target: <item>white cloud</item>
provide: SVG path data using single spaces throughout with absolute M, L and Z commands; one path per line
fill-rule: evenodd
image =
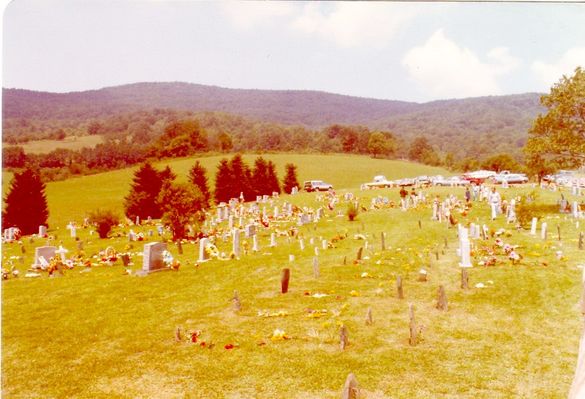
M 293 20 L 292 25 L 293 29 L 306 34 L 315 35 L 335 43 L 341 47 L 353 47 L 363 45 L 371 45 L 377 47 L 381 47 L 394 38 L 399 29 L 415 17 L 421 6 L 414 4 L 375 2 L 341 2 L 332 4 L 328 3 L 309 3 L 304 6 L 302 13 Z
M 291 3 L 276 1 L 221 1 L 219 3 L 223 12 L 232 22 L 237 28 L 244 29 L 249 29 L 257 26 L 262 23 L 270 22 L 277 18 L 286 17 L 292 14 L 294 9 Z
M 560 80 L 563 75 L 572 76 L 576 67 L 578 66 L 585 67 L 585 47 L 577 47 L 569 49 L 556 63 L 548 64 L 542 61 L 535 61 L 531 66 L 532 71 L 543 85 L 542 88 L 548 90 L 552 85 Z
M 435 96 L 446 98 L 502 94 L 497 78 L 516 69 L 521 62 L 510 54 L 506 47 L 498 47 L 491 50 L 487 53 L 488 62 L 482 62 L 478 56 L 469 49 L 461 47 L 454 42 L 446 38 L 442 30 L 438 30 L 422 46 L 411 48 L 403 58 L 402 63 L 406 68 L 410 76 L 426 91 Z

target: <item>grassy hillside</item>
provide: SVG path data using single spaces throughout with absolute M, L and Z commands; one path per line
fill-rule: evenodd
M 56 149 L 78 150 L 82 148 L 91 148 L 103 142 L 103 137 L 96 135 L 92 136 L 86 135 L 88 136 L 70 136 L 63 140 L 34 140 L 20 145 L 26 154 L 32 153 L 33 154 L 48 153 Z
M 357 376 L 365 398 L 472 398 L 485 399 L 530 398 L 566 398 L 573 375 L 582 323 L 577 305 L 580 296 L 582 253 L 576 246 L 577 229 L 573 219 L 553 214 L 544 217 L 552 232 L 546 242 L 506 223 L 501 217 L 492 223 L 486 203 L 474 203 L 469 214 L 455 213 L 458 221 L 487 224 L 491 230 L 506 229 L 500 238 L 517 249 L 524 259 L 515 266 L 500 254 L 494 267 L 479 266 L 484 251 L 496 249 L 495 240 L 474 240 L 473 269 L 469 269 L 470 290 L 460 289 L 456 229 L 431 220 L 430 203 L 405 212 L 393 207 L 360 212 L 356 223 L 335 215 L 346 210 L 342 201 L 334 211 L 326 211 L 323 220 L 298 228 L 307 246 L 302 252 L 296 239 L 278 235 L 278 246 L 269 248 L 270 234 L 296 226 L 296 220 L 280 220 L 259 231 L 260 253 L 243 254 L 239 260 L 215 260 L 197 264 L 198 243 L 185 242 L 183 256 L 172 243 L 168 248 L 182 263 L 179 271 L 152 274 L 144 278 L 127 275 L 119 260 L 112 267 L 100 263 L 99 251 L 111 246 L 120 252 L 131 252 L 133 273 L 142 267 L 142 242 L 127 243 L 128 228 L 147 233 L 153 226 L 117 228 L 113 238 L 101 241 L 84 228 L 77 232 L 94 267 L 68 270 L 61 278 L 23 278 L 36 248 L 47 240 L 36 238 L 2 246 L 3 266 L 13 261 L 22 277 L 2 282 L 2 391 L 4 397 L 89 398 L 339 398 L 344 381 L 350 371 Z M 64 229 L 65 222 L 100 204 L 115 206 L 126 192 L 132 171 L 121 171 L 49 185 L 54 241 L 78 254 L 77 244 Z M 359 192 L 356 185 L 381 171 L 391 178 L 436 172 L 418 165 L 356 157 L 296 156 L 301 179 L 320 177 L 354 192 L 364 207 L 378 194 L 397 200 L 396 188 Z M 408 344 L 408 304 L 413 304 L 422 335 L 417 347 Z M 314 192 L 278 199 L 314 208 L 325 205 Z M 446 313 L 435 308 L 438 286 L 445 286 L 449 307 Z M 285 267 L 292 269 L 289 293 L 280 294 L 280 272 Z M 428 188 L 427 196 L 454 194 L 462 198 L 463 188 Z M 560 194 L 539 190 L 539 203 L 555 204 Z M 338 345 L 341 324 L 349 330 L 349 346 L 342 352 Z M 506 199 L 532 191 L 529 187 L 501 190 Z M 177 160 L 170 165 L 182 176 L 193 160 Z M 319 247 L 320 277 L 313 276 L 314 246 Z M 397 299 L 395 284 L 397 276 L 403 277 L 405 299 Z M 237 313 L 232 310 L 233 291 L 238 289 L 242 307 Z M 231 241 L 216 240 L 219 251 L 230 253 Z M 185 333 L 201 330 L 197 344 L 188 341 Z M 280 169 L 292 156 L 273 155 Z M 419 268 L 428 270 L 428 282 L 417 280 Z M 272 339 L 276 329 L 283 330 L 289 339 Z M 174 333 L 177 326 L 183 330 L 183 341 L 175 342 Z M 365 326 L 366 310 L 372 309 L 373 325 Z M 362 262 L 354 262 L 359 247 L 364 247 Z M 386 250 L 381 249 L 380 232 L 386 232 Z M 564 235 L 560 243 L 555 236 L 557 224 Z M 215 165 L 217 157 L 201 160 L 208 166 Z M 322 249 L 321 238 L 333 245 Z
M 262 154 L 263 157 L 275 163 L 280 181 L 284 176 L 286 163 L 294 163 L 299 168 L 297 172 L 299 181 L 314 179 L 323 179 L 333 184 L 336 189 L 357 188 L 360 184 L 371 180 L 374 175 L 382 173 L 390 179 L 404 177 L 413 177 L 423 174 L 448 174 L 444 169 L 400 161 L 374 159 L 362 156 L 323 155 L 271 154 Z M 137 168 L 127 169 L 76 178 L 47 184 L 47 193 L 50 215 L 49 223 L 53 226 L 63 226 L 72 220 L 81 221 L 87 212 L 100 208 L 111 208 L 123 213 L 123 199 L 128 194 L 133 175 Z M 158 168 L 167 165 L 178 175 L 178 180 L 186 180 L 189 171 L 195 162 L 194 158 L 167 161 L 157 164 Z M 217 165 L 222 156 L 212 156 L 198 159 L 207 170 L 210 186 L 213 190 Z M 245 155 L 244 159 L 251 167 L 257 155 Z

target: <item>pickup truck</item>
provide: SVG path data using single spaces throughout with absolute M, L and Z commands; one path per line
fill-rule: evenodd
M 375 176 L 372 182 L 366 183 L 364 184 L 365 188 L 369 189 L 376 188 L 385 188 L 392 187 L 396 184 L 392 181 L 387 180 L 385 176 L 383 175 L 377 175 L 379 176 Z

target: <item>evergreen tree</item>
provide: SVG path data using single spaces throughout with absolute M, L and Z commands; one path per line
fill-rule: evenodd
M 14 227 L 18 227 L 22 233 L 26 235 L 38 232 L 39 225 L 47 225 L 48 215 L 49 215 L 47 202 L 45 194 L 45 186 L 37 172 L 30 169 L 27 169 L 20 173 L 16 173 L 13 178 L 10 189 L 5 199 L 5 208 L 2 215 L 2 222 L 3 228 Z
M 250 194 L 253 193 L 249 179 L 250 175 L 249 167 L 245 163 L 241 155 L 242 154 L 236 154 L 231 160 L 229 166 L 231 174 L 231 185 L 229 189 L 230 194 L 230 198 L 239 198 L 241 193 L 243 193 L 245 200 L 251 200 Z
M 275 164 L 271 161 L 268 161 L 267 166 L 267 188 L 269 191 L 269 195 L 273 192 L 281 193 L 281 190 L 279 181 L 277 176 Z
M 293 187 L 300 187 L 296 174 L 296 165 L 290 163 L 286 165 L 286 174 L 282 184 L 284 192 L 290 194 L 292 191 Z
M 270 195 L 271 193 L 268 184 L 267 164 L 266 160 L 262 157 L 258 157 L 255 162 L 254 169 L 252 177 L 252 185 L 254 189 L 254 196 L 259 195 Z
M 229 162 L 225 157 L 220 162 L 217 168 L 218 169 L 216 174 L 215 181 L 215 199 L 216 203 L 224 202 L 228 202 L 230 198 L 230 188 L 232 184 L 231 173 Z
M 191 169 L 189 173 L 189 178 L 193 185 L 198 188 L 201 193 L 203 197 L 203 204 L 204 208 L 208 208 L 210 204 L 211 195 L 209 191 L 208 182 L 206 175 L 206 169 L 201 165 L 199 161 L 196 161 L 195 165 Z
M 142 219 L 149 217 L 156 219 L 162 217 L 162 210 L 158 198 L 159 194 L 164 183 L 170 183 L 175 177 L 174 173 L 168 167 L 161 172 L 157 171 L 149 162 L 145 162 L 134 174 L 133 183 L 129 194 L 125 199 L 125 213 L 127 217 L 133 220 L 138 216 Z
M 163 211 L 162 219 L 165 224 L 170 226 L 173 236 L 174 241 L 180 240 L 186 236 L 186 228 L 188 224 L 198 226 L 205 220 L 204 211 L 204 197 L 197 187 L 187 184 L 174 184 L 169 182 L 163 186 L 159 198 Z

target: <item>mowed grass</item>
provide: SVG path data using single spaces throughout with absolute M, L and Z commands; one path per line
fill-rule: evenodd
M 63 149 L 76 150 L 83 148 L 92 148 L 104 141 L 102 136 L 98 135 L 88 135 L 84 136 L 69 136 L 62 140 L 34 140 L 18 145 L 24 148 L 25 153 L 32 153 L 39 154 L 48 153 L 59 148 Z
M 3 249 L 3 265 L 10 259 L 21 272 L 21 277 L 3 282 L 2 333 L 2 388 L 4 397 L 159 398 L 338 398 L 348 373 L 355 373 L 367 398 L 561 398 L 567 395 L 574 372 L 581 324 L 578 306 L 583 252 L 577 249 L 578 230 L 572 218 L 554 214 L 545 218 L 551 230 L 547 242 L 511 227 L 501 218 L 491 223 L 486 204 L 475 203 L 468 216 L 456 215 L 461 222 L 487 223 L 493 231 L 504 227 L 503 241 L 519 247 L 524 258 L 520 265 L 512 265 L 503 256 L 495 267 L 480 267 L 476 256 L 470 273 L 470 290 L 460 290 L 456 229 L 432 221 L 430 204 L 405 212 L 395 208 L 362 211 L 354 223 L 336 215 L 346 211 L 343 201 L 317 223 L 298 227 L 307 247 L 302 252 L 297 241 L 279 235 L 277 248 L 268 247 L 271 231 L 285 231 L 295 223 L 281 222 L 259 231 L 261 252 L 228 261 L 214 260 L 196 265 L 198 244 L 186 242 L 181 256 L 173 243 L 168 248 L 183 264 L 178 272 L 160 272 L 143 278 L 126 275 L 119 261 L 113 266 L 95 266 L 88 274 L 75 269 L 58 278 L 23 279 L 35 249 L 47 240 L 24 238 L 21 244 L 6 244 Z M 404 163 L 404 172 L 366 169 L 345 186 L 342 172 L 311 174 L 319 168 L 298 162 L 301 179 L 321 178 L 357 195 L 361 205 L 368 208 L 372 198 L 381 195 L 398 202 L 397 188 L 360 192 L 357 187 L 375 173 L 384 173 L 390 178 L 436 173 L 423 169 L 413 174 Z M 125 236 L 130 226 L 115 230 L 121 236 L 101 241 L 87 230 L 78 231 L 88 257 L 109 246 L 124 252 L 129 244 Z M 408 304 L 413 303 L 418 324 L 423 326 L 422 339 L 416 347 L 408 344 Z M 53 241 L 76 253 L 77 244 L 64 228 L 68 216 L 52 227 Z M 278 199 L 315 208 L 326 205 L 315 192 Z M 202 330 L 199 344 L 173 340 L 177 325 L 184 331 Z M 445 285 L 450 309 L 444 313 L 435 308 L 438 286 Z M 291 269 L 290 292 L 280 294 L 280 273 L 285 266 Z M 425 190 L 428 197 L 453 193 L 462 198 L 463 188 L 435 188 Z M 141 268 L 142 242 L 133 242 L 133 272 Z M 342 324 L 348 328 L 350 344 L 344 352 L 339 349 L 339 329 Z M 542 203 L 555 203 L 560 194 L 538 190 Z M 314 245 L 319 247 L 320 278 L 313 277 Z M 403 276 L 405 299 L 397 299 L 395 284 L 397 275 Z M 533 190 L 529 186 L 501 191 L 506 198 Z M 243 305 L 240 313 L 233 312 L 231 300 L 236 289 Z M 282 328 L 291 339 L 272 342 L 273 330 Z M 321 249 L 321 240 L 348 235 L 328 249 Z M 177 173 L 190 167 L 192 159 L 170 164 Z M 365 158 L 351 156 L 346 164 L 358 169 Z M 417 282 L 418 269 L 428 269 L 429 282 Z M 218 240 L 219 251 L 230 253 L 232 243 Z M 354 263 L 356 252 L 367 243 L 362 262 Z M 372 309 L 374 325 L 366 326 L 364 321 L 368 308 Z M 476 248 L 492 246 L 495 240 L 474 242 Z M 380 232 L 386 232 L 386 251 L 380 249 Z M 153 226 L 131 227 L 148 235 Z M 258 311 L 284 315 L 271 317 L 258 316 Z M 321 317 L 311 317 L 310 310 L 324 310 Z M 83 200 L 59 205 L 78 207 Z M 556 239 L 556 225 L 561 229 L 562 241 Z M 474 288 L 480 282 L 487 288 Z M 555 254 L 563 250 L 562 260 Z
M 401 161 L 374 159 L 364 156 L 322 155 L 268 154 L 262 154 L 264 158 L 275 163 L 279 179 L 283 180 L 286 163 L 294 163 L 298 168 L 297 175 L 301 185 L 304 180 L 323 179 L 334 185 L 336 189 L 355 187 L 372 180 L 373 175 L 383 173 L 390 179 L 402 177 L 413 177 L 423 174 L 447 174 L 444 169 Z M 58 227 L 66 225 L 70 220 L 81 221 L 90 212 L 98 208 L 106 208 L 119 211 L 121 217 L 123 213 L 124 197 L 128 195 L 134 173 L 139 166 L 132 168 L 48 183 L 46 190 L 50 214 L 49 225 Z M 176 160 L 167 160 L 154 165 L 160 169 L 168 165 L 177 175 L 177 181 L 187 181 L 189 171 L 195 163 L 195 157 Z M 213 190 L 218 163 L 223 157 L 232 158 L 228 156 L 214 156 L 197 158 L 206 169 L 210 186 Z M 258 155 L 244 155 L 245 161 L 251 168 Z

